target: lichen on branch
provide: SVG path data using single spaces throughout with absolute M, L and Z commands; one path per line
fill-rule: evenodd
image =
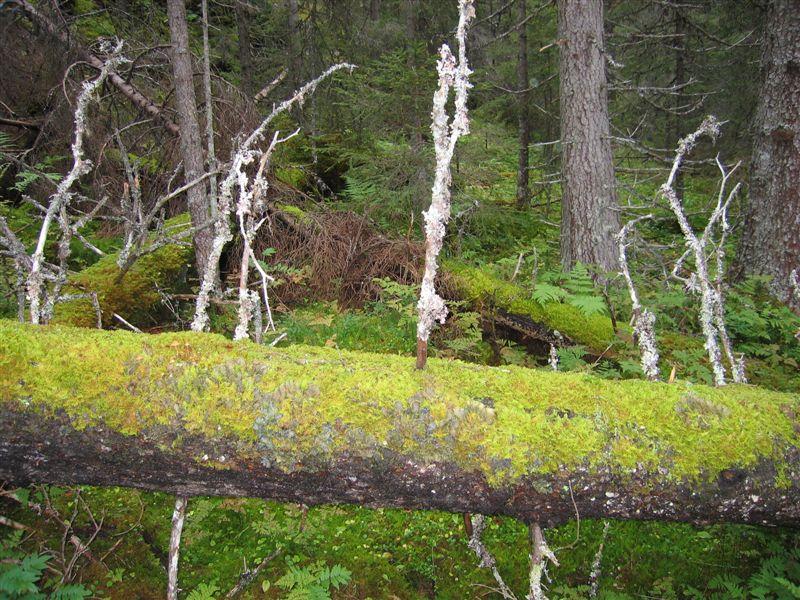
M 417 367 L 423 368 L 427 359 L 427 342 L 436 322 L 443 323 L 447 315 L 447 309 L 443 298 L 436 292 L 435 281 L 438 268 L 438 256 L 442 248 L 451 211 L 451 161 L 459 138 L 469 133 L 469 123 L 467 105 L 470 71 L 466 55 L 466 37 L 469 24 L 476 14 L 472 0 L 459 0 L 459 21 L 456 37 L 458 45 L 458 60 L 446 43 L 441 46 L 437 70 L 439 77 L 439 85 L 434 95 L 431 127 L 434 143 L 436 163 L 430 208 L 424 212 L 426 240 L 425 266 L 417 308 L 418 312 L 417 337 L 418 342 Z M 446 105 L 452 89 L 455 95 L 455 112 L 451 122 L 447 113 Z

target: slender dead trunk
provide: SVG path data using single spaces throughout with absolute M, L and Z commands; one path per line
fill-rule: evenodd
M 451 187 L 452 181 L 451 164 L 457 141 L 469 132 L 469 125 L 467 101 L 471 71 L 468 65 L 466 50 L 467 29 L 475 14 L 473 0 L 459 0 L 459 23 L 456 36 L 458 44 L 457 58 L 446 43 L 442 45 L 438 62 L 439 86 L 434 95 L 431 130 L 434 143 L 436 166 L 430 207 L 424 212 L 426 240 L 425 266 L 418 305 L 416 369 L 423 369 L 426 363 L 429 336 L 436 322 L 444 323 L 448 312 L 444 299 L 436 292 L 435 283 L 438 266 L 438 256 L 443 246 L 446 229 L 451 213 Z M 446 110 L 451 88 L 454 92 L 454 113 L 451 120 Z
M 208 23 L 209 19 L 208 12 L 208 0 L 201 0 L 203 38 L 203 80 L 206 126 L 206 142 L 207 154 L 206 158 L 209 175 L 209 196 L 210 213 L 212 218 L 216 218 L 218 213 L 217 200 L 217 162 L 215 148 L 213 112 L 213 96 L 211 82 L 210 51 L 209 36 L 208 32 L 209 28 Z
M 529 99 L 529 89 L 527 26 L 525 22 L 527 15 L 527 0 L 518 0 L 518 10 L 517 21 L 523 24 L 519 27 L 518 40 L 517 83 L 518 127 L 519 150 L 516 195 L 517 209 L 523 209 L 529 201 L 529 154 L 530 132 L 529 111 L 528 107 Z
M 234 2 L 234 10 L 236 19 L 238 38 L 238 55 L 241 72 L 241 85 L 244 92 L 249 96 L 253 93 L 252 62 L 249 21 L 250 16 L 245 5 L 239 1 Z
M 186 509 L 188 499 L 184 496 L 177 496 L 172 519 L 172 525 L 168 558 L 168 577 L 167 600 L 178 600 L 178 568 L 180 544 Z
M 369 6 L 370 18 L 373 21 L 377 21 L 380 19 L 381 1 L 379 0 L 370 0 Z
M 286 0 L 286 7 L 288 14 L 288 19 L 287 23 L 288 29 L 287 48 L 289 55 L 289 80 L 292 85 L 292 89 L 297 89 L 302 78 L 301 69 L 301 60 L 300 60 L 298 39 L 299 35 L 298 8 L 298 0 Z
M 685 19 L 679 7 L 673 8 L 675 14 L 674 29 L 674 47 L 675 69 L 673 84 L 675 92 L 671 122 L 672 135 L 666 147 L 670 147 L 676 144 L 683 136 L 683 122 L 686 117 L 682 114 L 686 99 L 683 90 L 686 83 L 686 24 Z M 684 187 L 684 179 L 682 173 L 678 173 L 674 187 L 679 200 L 683 201 Z
M 205 173 L 204 157 L 193 78 L 193 69 L 192 58 L 188 45 L 188 30 L 184 0 L 168 0 L 167 6 L 172 49 L 172 65 L 175 88 L 175 100 L 180 130 L 180 147 L 184 173 L 184 179 L 186 183 L 193 181 Z M 206 225 L 210 217 L 208 201 L 205 186 L 194 186 L 187 190 L 187 204 L 193 226 L 197 229 L 193 238 L 197 269 L 200 274 L 205 273 L 213 239 L 212 231 Z
M 416 69 L 414 45 L 417 40 L 417 13 L 419 6 L 417 0 L 402 0 L 401 16 L 405 29 L 406 36 L 405 43 L 405 48 L 407 53 L 406 60 L 407 69 L 411 70 Z M 412 149 L 416 152 L 420 151 L 425 142 L 423 134 L 423 127 L 419 112 L 412 107 L 411 128 L 411 138 L 410 142 Z M 416 174 L 420 177 L 424 176 L 424 172 L 420 171 Z
M 599 0 L 558 0 L 559 37 L 562 42 L 560 57 L 561 135 L 562 145 L 562 188 L 561 261 L 564 268 L 569 269 L 577 262 L 596 265 L 605 271 L 616 270 L 617 260 L 614 236 L 620 229 L 610 136 L 603 36 L 603 3 Z
M 552 200 L 553 196 L 553 184 L 549 182 L 551 169 L 557 162 L 556 144 L 551 143 L 543 146 L 542 154 L 543 172 L 545 182 L 543 185 L 546 198 L 545 216 L 549 219 L 550 217 Z M 556 127 L 554 113 L 555 113 L 556 99 L 555 86 L 553 82 L 547 82 L 544 88 L 544 107 L 546 112 L 545 121 L 545 141 L 548 142 L 554 141 L 557 137 L 558 132 Z M 553 53 L 547 53 L 547 62 L 548 72 L 553 72 Z
M 754 143 L 752 155 L 749 202 L 746 211 L 741 243 L 738 254 L 738 275 L 767 275 L 772 277 L 771 288 L 778 298 L 800 309 L 800 304 L 790 293 L 790 273 L 800 266 L 800 0 L 774 0 L 768 7 L 763 47 L 761 92 L 756 113 Z

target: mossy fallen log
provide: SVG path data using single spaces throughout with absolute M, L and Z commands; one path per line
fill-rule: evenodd
M 496 311 L 499 323 L 507 326 L 509 320 L 529 320 L 534 330 L 530 332 L 531 337 L 548 342 L 556 337 L 553 332 L 557 332 L 574 343 L 585 345 L 590 352 L 596 355 L 604 353 L 616 338 L 610 318 L 602 314 L 585 315 L 577 307 L 557 302 L 541 304 L 532 299 L 521 287 L 496 276 L 488 269 L 449 262 L 445 266 L 450 283 L 462 298 L 469 301 L 480 303 Z M 524 333 L 524 328 L 511 326 Z M 551 331 L 541 331 L 542 325 Z
M 729 522 L 796 526 L 800 517 L 800 397 L 744 385 L 717 389 L 696 385 L 602 380 L 591 376 L 514 368 L 496 368 L 432 359 L 425 371 L 415 371 L 413 358 L 297 346 L 274 350 L 209 334 L 186 333 L 151 335 L 51 326 L 38 327 L 0 320 L 0 478 L 21 486 L 32 482 L 128 486 L 188 495 L 253 496 L 310 504 L 349 503 L 509 515 L 546 524 L 560 523 L 575 516 L 672 520 L 700 523 Z

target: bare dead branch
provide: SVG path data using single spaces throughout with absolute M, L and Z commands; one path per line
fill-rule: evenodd
M 264 139 L 269 126 L 276 117 L 297 105 L 302 105 L 308 95 L 312 94 L 322 81 L 337 71 L 344 69 L 351 71 L 356 67 L 348 63 L 339 63 L 329 68 L 317 78 L 307 83 L 299 89 L 289 98 L 276 107 L 272 111 L 262 122 L 237 148 L 231 161 L 231 165 L 219 186 L 217 217 L 214 222 L 214 239 L 208 262 L 206 272 L 202 274 L 202 281 L 195 308 L 195 314 L 191 327 L 195 331 L 205 331 L 208 327 L 209 319 L 207 314 L 210 297 L 213 291 L 219 268 L 219 262 L 224 246 L 233 239 L 230 221 L 233 205 L 233 188 L 238 186 L 240 204 L 244 195 L 248 204 L 255 191 L 245 169 L 257 159 L 263 156 L 263 151 L 259 151 L 256 146 Z
M 178 600 L 178 565 L 181 536 L 185 517 L 185 513 L 188 500 L 185 496 L 177 496 L 175 506 L 172 518 L 172 527 L 170 539 L 168 566 L 168 579 L 167 600 Z
M 626 252 L 626 240 L 628 233 L 640 221 L 653 218 L 652 213 L 629 221 L 616 236 L 619 252 L 619 260 L 622 273 L 627 285 L 632 304 L 632 324 L 634 332 L 641 354 L 641 361 L 642 369 L 648 379 L 654 381 L 659 380 L 659 357 L 654 329 L 655 315 L 650 311 L 641 306 L 637 292 L 629 270 Z
M 438 62 L 439 86 L 434 95 L 431 130 L 433 135 L 436 159 L 436 168 L 430 208 L 424 213 L 425 222 L 426 246 L 425 267 L 418 304 L 417 343 L 417 353 L 416 368 L 424 369 L 427 359 L 427 347 L 430 334 L 436 322 L 443 323 L 447 315 L 447 309 L 444 300 L 436 293 L 435 282 L 438 265 L 437 260 L 442 247 L 451 211 L 451 190 L 452 177 L 450 166 L 456 145 L 460 137 L 469 133 L 469 124 L 467 104 L 468 91 L 471 86 L 469 79 L 471 72 L 466 57 L 466 37 L 469 24 L 476 15 L 472 0 L 459 0 L 459 22 L 456 36 L 458 45 L 458 58 L 455 57 L 447 44 L 442 45 Z M 452 88 L 455 95 L 455 112 L 451 122 L 445 108 Z
M 40 230 L 36 247 L 31 257 L 30 271 L 27 278 L 28 298 L 31 322 L 38 325 L 47 315 L 41 308 L 44 280 L 42 273 L 45 246 L 50 227 L 54 219 L 60 218 L 63 225 L 66 220 L 65 212 L 72 195 L 70 190 L 77 180 L 91 169 L 91 162 L 84 157 L 83 146 L 89 104 L 112 70 L 124 60 L 121 54 L 122 42 L 118 42 L 109 59 L 103 63 L 98 76 L 89 82 L 84 82 L 74 113 L 75 135 L 72 147 L 73 166 L 65 178 L 60 181 L 55 192 L 51 197 Z M 66 259 L 69 253 L 68 238 L 71 233 L 71 228 L 62 226 L 62 232 L 67 239 L 62 241 L 59 251 L 60 266 L 57 281 L 57 288 L 66 280 Z

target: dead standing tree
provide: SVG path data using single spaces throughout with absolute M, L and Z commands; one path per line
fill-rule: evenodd
M 738 168 L 738 164 L 728 171 L 717 157 L 717 163 L 722 176 L 716 205 L 702 234 L 698 236 L 690 225 L 682 203 L 675 190 L 674 185 L 682 164 L 704 134 L 715 140 L 719 134 L 720 124 L 713 116 L 708 116 L 696 131 L 681 140 L 667 181 L 660 189 L 661 196 L 666 199 L 677 220 L 686 242 L 687 250 L 676 263 L 672 272 L 672 277 L 684 283 L 687 289 L 700 295 L 700 320 L 705 340 L 705 345 L 713 371 L 715 384 L 719 386 L 726 384 L 726 375 L 722 360 L 721 345 L 728 360 L 733 381 L 737 383 L 746 383 L 743 358 L 735 357 L 725 323 L 723 286 L 724 266 L 724 246 L 729 230 L 727 214 L 732 201 L 737 195 L 742 184 L 737 184 L 725 197 L 726 187 L 731 174 Z M 715 282 L 712 282 L 709 264 L 709 248 L 715 243 L 711 236 L 718 223 L 722 232 L 713 250 L 716 272 Z M 686 260 L 691 256 L 694 261 L 694 271 L 687 278 L 680 275 Z
M 274 146 L 267 151 L 258 149 L 257 145 L 265 139 L 269 127 L 276 117 L 297 105 L 302 105 L 307 97 L 314 92 L 320 83 L 335 72 L 344 69 L 353 70 L 355 66 L 348 63 L 339 63 L 329 68 L 317 78 L 307 83 L 295 92 L 292 97 L 279 104 L 247 138 L 243 140 L 234 153 L 228 170 L 220 184 L 217 199 L 217 214 L 214 224 L 214 236 L 206 268 L 202 274 L 201 287 L 196 300 L 195 314 L 191 327 L 193 331 L 206 331 L 209 325 L 208 308 L 219 272 L 219 262 L 224 246 L 233 239 L 231 220 L 234 203 L 234 189 L 238 187 L 237 212 L 241 211 L 243 215 L 251 213 L 257 208 L 254 202 L 261 202 L 266 183 L 263 176 L 252 181 L 246 169 L 256 161 L 267 160 Z M 247 245 L 245 247 L 246 258 L 243 262 L 242 270 L 249 269 L 251 254 Z M 253 260 L 260 274 L 264 277 L 263 269 Z M 268 303 L 266 295 L 263 302 Z
M 655 321 L 655 315 L 650 311 L 642 306 L 628 266 L 627 253 L 627 238 L 630 232 L 639 221 L 652 218 L 652 213 L 632 220 L 625 225 L 616 236 L 619 252 L 619 261 L 622 274 L 628 289 L 632 305 L 632 312 L 631 323 L 635 337 L 641 353 L 641 363 L 642 369 L 648 379 L 656 382 L 659 378 L 659 357 L 654 329 Z
M 699 316 L 715 384 L 721 386 L 726 384 L 726 372 L 722 357 L 723 351 L 728 363 L 732 380 L 736 383 L 746 383 L 743 357 L 736 357 L 726 328 L 724 306 L 725 246 L 730 230 L 728 211 L 733 200 L 737 197 L 742 184 L 737 184 L 728 192 L 728 182 L 741 163 L 727 169 L 717 156 L 716 162 L 721 178 L 715 206 L 702 233 L 696 233 L 689 222 L 683 203 L 676 189 L 676 184 L 682 165 L 704 134 L 716 141 L 721 125 L 713 116 L 708 116 L 695 132 L 680 140 L 668 179 L 659 189 L 659 197 L 664 198 L 678 222 L 687 248 L 673 266 L 670 277 L 682 283 L 688 291 L 700 295 Z M 616 236 L 620 268 L 628 289 L 632 304 L 631 324 L 641 352 L 642 368 L 648 379 L 655 381 L 659 376 L 658 362 L 659 358 L 654 332 L 655 316 L 641 305 L 630 271 L 627 256 L 627 237 L 639 221 L 653 218 L 652 213 L 629 221 Z M 694 262 L 693 269 L 684 275 L 690 260 Z M 721 231 L 715 240 L 715 229 Z
M 442 45 L 437 66 L 439 77 L 439 87 L 434 95 L 431 128 L 435 145 L 436 167 L 431 204 L 425 214 L 426 252 L 425 267 L 418 306 L 417 343 L 416 369 L 424 369 L 427 359 L 427 347 L 430 334 L 437 321 L 443 323 L 447 315 L 447 309 L 444 300 L 436 293 L 435 280 L 438 268 L 438 256 L 442 248 L 451 211 L 451 190 L 452 176 L 450 166 L 456 145 L 460 137 L 469 133 L 467 102 L 470 70 L 467 62 L 466 49 L 466 37 L 469 24 L 476 14 L 472 0 L 459 0 L 459 22 L 456 36 L 458 45 L 458 58 L 455 57 L 447 44 Z M 452 88 L 455 93 L 455 113 L 451 123 L 445 108 Z
M 261 343 L 261 307 L 262 299 L 257 292 L 249 291 L 248 284 L 250 265 L 254 267 L 260 276 L 263 302 L 267 318 L 267 329 L 275 329 L 269 302 L 268 287 L 274 280 L 266 271 L 264 267 L 257 258 L 253 250 L 253 243 L 260 228 L 268 219 L 266 208 L 266 193 L 268 185 L 266 174 L 269 168 L 270 159 L 277 144 L 287 141 L 298 134 L 298 130 L 283 138 L 279 137 L 280 132 L 276 131 L 267 149 L 261 156 L 258 169 L 249 191 L 240 187 L 240 194 L 236 213 L 243 246 L 239 285 L 239 297 L 238 322 L 234 335 L 235 340 L 245 339 L 249 337 L 248 331 L 251 321 L 255 320 L 254 326 L 255 342 Z
M 84 156 L 84 139 L 86 131 L 88 109 L 98 91 L 116 67 L 124 61 L 121 54 L 122 46 L 121 40 L 110 51 L 109 58 L 101 64 L 100 71 L 96 78 L 83 83 L 74 112 L 74 139 L 71 147 L 72 168 L 58 184 L 46 207 L 28 199 L 44 213 L 35 248 L 29 257 L 23 245 L 4 220 L 0 216 L 0 240 L 13 259 L 20 279 L 24 275 L 31 323 L 38 324 L 48 322 L 59 299 L 61 289 L 66 282 L 71 239 L 75 235 L 95 251 L 100 252 L 79 236 L 78 229 L 86 224 L 104 204 L 104 199 L 97 203 L 92 211 L 75 220 L 67 211 L 75 193 L 72 189 L 82 176 L 89 172 L 93 163 Z M 58 265 L 49 265 L 45 259 L 45 251 L 50 230 L 55 222 L 61 229 L 58 245 Z M 49 280 L 52 284 L 51 289 L 46 288 Z

